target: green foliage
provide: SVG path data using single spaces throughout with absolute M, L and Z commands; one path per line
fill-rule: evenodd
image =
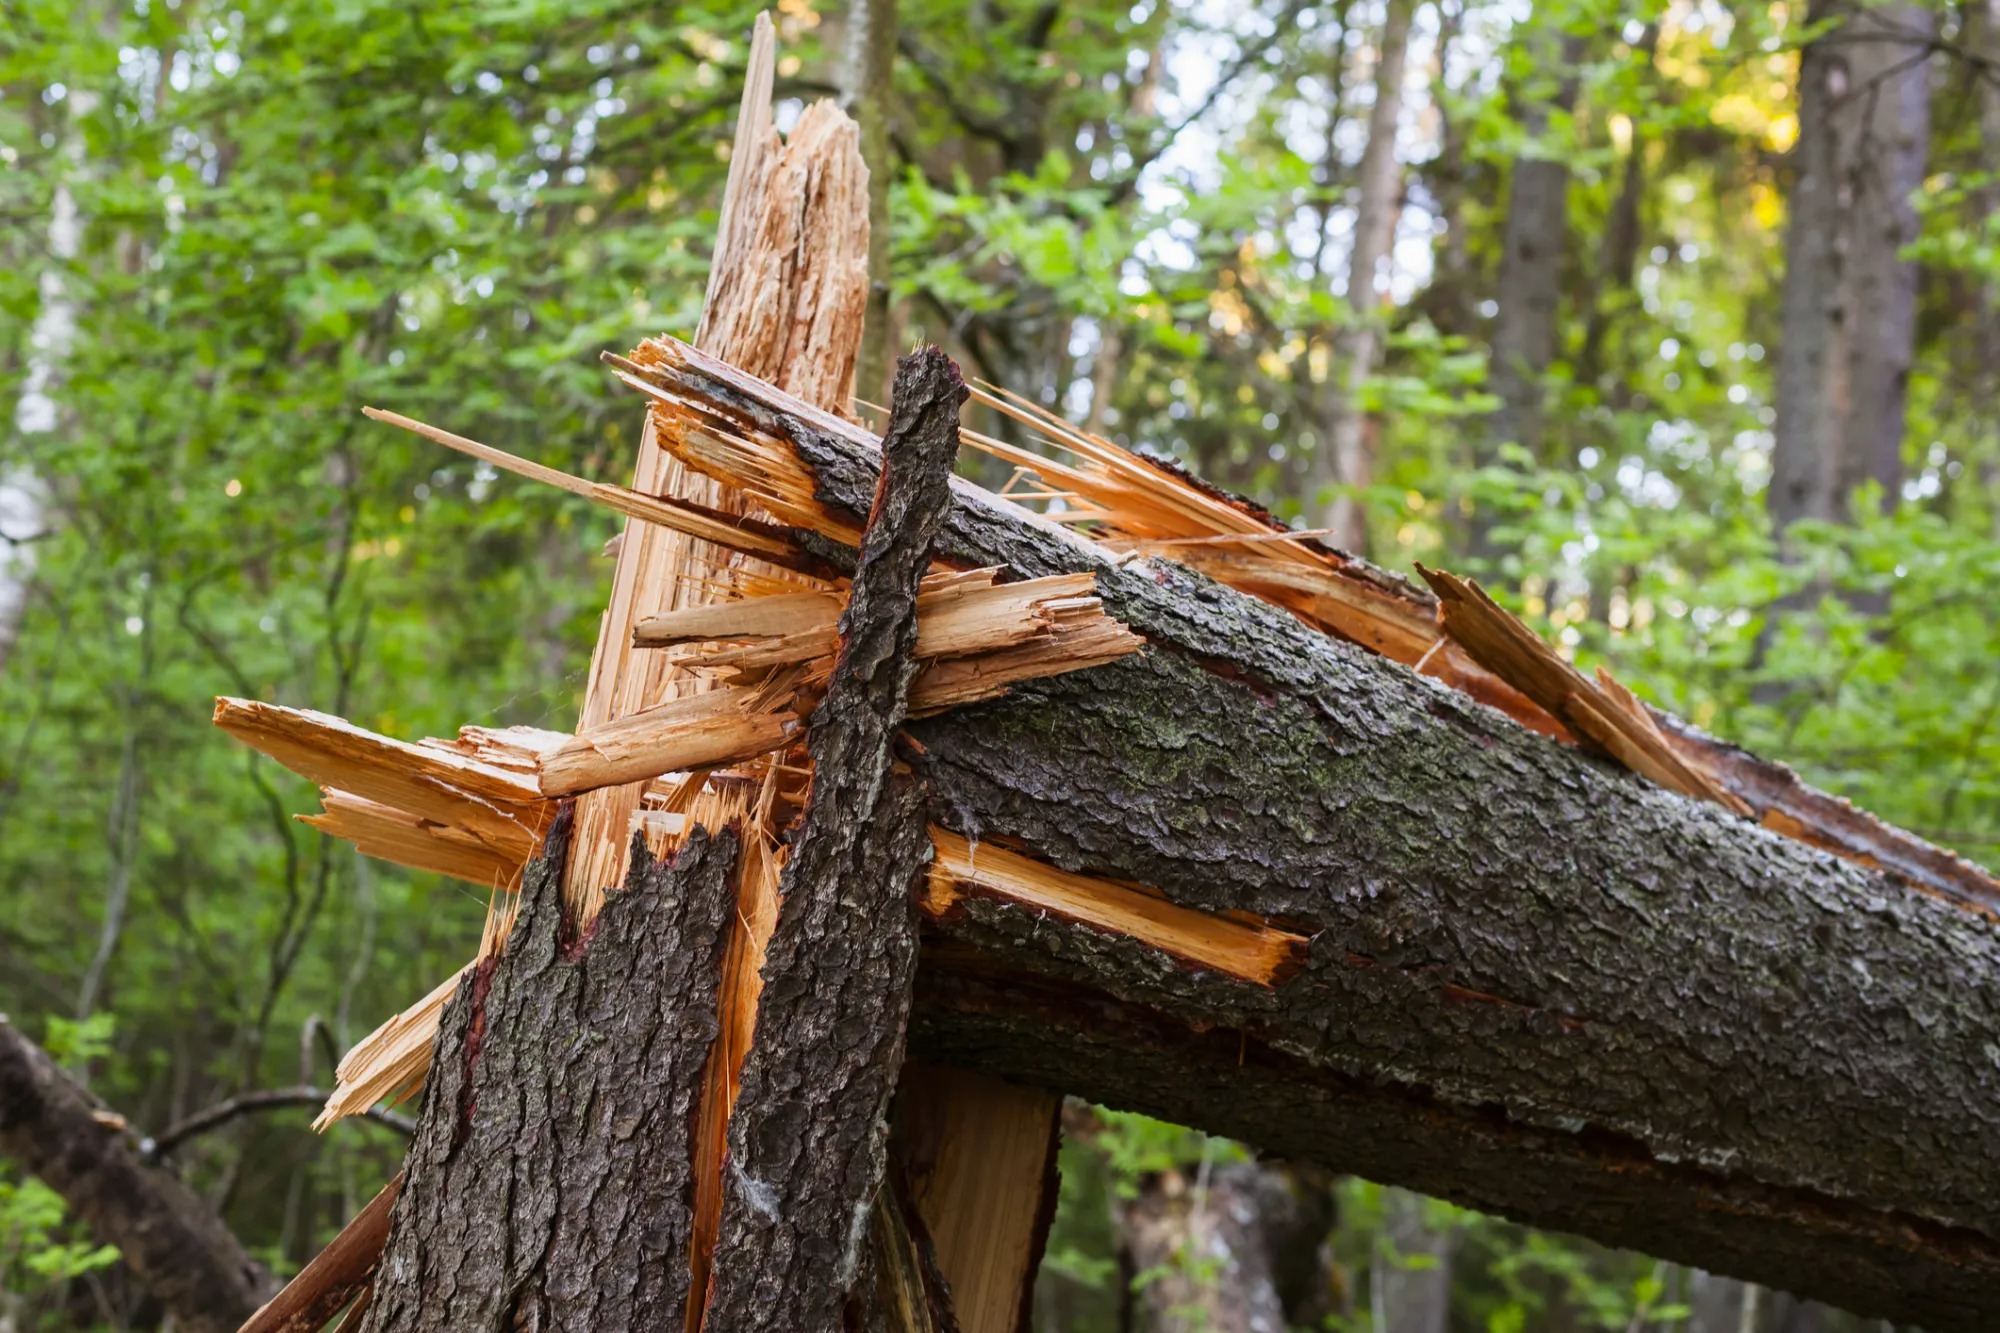
M 0 1178 L 0 1292 L 12 1292 L 32 1300 L 71 1281 L 116 1263 L 119 1254 L 114 1247 L 94 1245 L 65 1220 L 66 1209 L 62 1198 L 41 1182 L 28 1178 L 16 1183 Z
M 359 858 L 293 822 L 312 790 L 212 731 L 208 700 L 222 692 L 330 709 L 397 736 L 448 734 L 461 723 L 569 724 L 608 583 L 606 516 L 358 418 L 374 402 L 599 479 L 624 479 L 639 417 L 593 356 L 695 321 L 752 5 L 483 0 L 448 7 L 282 0 L 13 1 L 0 69 L 0 487 L 37 497 L 26 518 L 0 507 L 0 583 L 25 579 L 17 633 L 0 622 L 0 1010 L 47 1019 L 49 1045 L 137 1124 L 155 1127 L 230 1093 L 329 1073 L 295 1038 L 315 1014 L 347 1045 L 458 967 L 480 932 L 483 894 Z M 1797 51 L 1800 8 L 1563 0 L 1528 13 L 1479 0 L 1420 7 L 1403 139 L 1406 203 L 1386 307 L 1347 309 L 1344 275 L 1379 4 L 902 0 L 892 197 L 896 337 L 942 339 L 969 369 L 1304 519 L 1332 498 L 1315 474 L 1338 329 L 1377 319 L 1387 352 L 1361 394 L 1375 420 L 1366 553 L 1391 569 L 1434 560 L 1473 572 L 1582 662 L 1606 662 L 1645 696 L 1971 856 L 2000 856 L 2000 405 L 1991 368 L 2000 173 L 1965 85 L 1941 94 L 1916 256 L 1927 266 L 1900 495 L 1858 497 L 1850 523 L 1794 526 L 1781 549 L 1765 513 Z M 1686 1274 L 1435 1204 L 1430 1229 L 1459 1237 L 1451 1275 L 1462 1328 L 1675 1327 Z M 396 1144 L 353 1124 L 321 1140 L 284 1115 L 191 1143 L 179 1160 L 256 1252 L 294 1267 L 393 1169 Z M 1140 1117 L 1102 1111 L 1090 1137 L 1069 1142 L 1041 1309 L 1049 1329 L 1119 1326 L 1118 1209 L 1161 1178 L 1242 1160 L 1240 1148 Z M 1523 157 L 1562 162 L 1571 176 L 1545 437 L 1479 451 L 1507 184 Z M 29 1184 L 0 1193 L 0 1293 L 49 1290 L 103 1262 Z M 1374 1273 L 1431 1262 L 1388 1245 L 1378 1187 L 1340 1185 L 1332 1327 L 1368 1328 Z M 784 114 L 832 87 L 839 5 L 782 0 Z M 1630 254 L 1608 244 L 1629 181 L 1637 191 Z M 1574 104 L 1528 125 L 1522 105 L 1573 86 Z M 1466 554 L 1474 519 L 1495 521 L 1492 559 Z M 53 242 L 66 206 L 78 219 L 73 253 Z M 74 1020 L 99 956 L 103 985 Z

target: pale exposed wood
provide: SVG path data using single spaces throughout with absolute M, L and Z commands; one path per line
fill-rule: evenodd
M 1500 607 L 1474 582 L 1417 566 L 1439 597 L 1444 629 L 1474 657 L 1561 721 L 1587 745 L 1664 787 L 1748 815 L 1749 806 L 1726 790 L 1714 775 L 1686 759 L 1664 735 L 1640 702 L 1600 667 L 1595 682 L 1584 676 L 1510 613 Z
M 668 773 L 741 761 L 783 746 L 799 718 L 790 709 L 757 707 L 765 692 L 752 687 L 736 687 L 674 700 L 589 728 L 540 758 L 539 792 L 549 798 L 638 782 Z
M 769 163 L 755 207 L 754 233 L 740 249 L 733 246 L 713 266 L 702 331 L 696 341 L 745 371 L 767 379 L 799 397 L 838 410 L 846 405 L 860 345 L 867 293 L 867 169 L 862 162 L 855 123 L 829 101 L 808 106 L 789 137 Z M 740 209 L 727 220 L 732 228 L 752 210 L 747 189 Z
M 684 643 L 740 638 L 780 636 L 834 623 L 844 602 L 834 594 L 809 592 L 744 598 L 685 608 L 643 618 L 633 628 L 634 647 L 669 647 Z
M 394 741 L 327 714 L 223 696 L 216 701 L 214 724 L 308 779 L 437 823 L 457 827 L 495 852 L 525 860 L 543 832 L 541 792 L 532 779 L 446 750 Z
M 755 557 L 814 578 L 825 571 L 783 534 L 762 529 L 755 523 L 669 496 L 651 496 L 630 488 L 591 481 L 522 458 L 390 411 L 364 407 L 364 415 L 402 428 L 513 473 L 577 495 L 631 518 Z
M 911 691 L 909 707 L 912 717 L 926 716 L 949 708 L 1000 696 L 1015 682 L 1064 674 L 1115 661 L 1143 648 L 1144 640 L 1097 608 L 1090 607 L 1052 606 L 1054 622 L 1049 633 L 1008 648 L 958 658 L 931 662 L 921 669 Z
M 781 146 L 772 123 L 772 101 L 776 61 L 776 33 L 768 13 L 760 11 L 754 22 L 732 149 L 731 162 L 719 213 L 717 237 L 696 338 L 698 345 L 713 347 L 717 341 L 715 326 L 727 303 L 723 291 L 728 275 L 742 265 L 756 233 L 768 161 Z
M 383 1102 L 403 1101 L 421 1088 L 442 1009 L 466 972 L 478 964 L 468 964 L 413 1006 L 391 1017 L 344 1056 L 336 1070 L 337 1086 L 313 1127 L 321 1130 L 337 1120 Z
M 898 1093 L 894 1146 L 908 1181 L 911 1197 L 930 1234 L 962 1333 L 1015 1333 L 1025 1326 L 1033 1280 L 1054 1206 L 1054 1155 L 1058 1143 L 1061 1096 L 965 1071 L 913 1064 L 906 1067 Z
M 497 852 L 489 843 L 459 825 L 441 822 L 328 787 L 321 787 L 323 814 L 298 816 L 301 821 L 325 833 L 352 843 L 362 854 L 492 888 L 513 888 L 523 860 Z
M 919 632 L 916 655 L 927 660 L 959 658 L 1066 636 L 1064 646 L 1080 645 L 1095 664 L 1098 639 L 1085 633 L 1105 620 L 1090 575 L 1067 575 L 1007 584 L 994 584 L 992 571 L 931 576 L 918 600 Z M 634 640 L 650 644 L 654 639 L 724 641 L 723 645 L 687 649 L 675 657 L 682 665 L 743 671 L 804 662 L 831 654 L 837 646 L 836 625 L 843 603 L 836 598 L 792 597 L 749 599 L 716 608 L 704 608 L 698 616 L 664 617 L 640 627 Z M 1053 666 L 1059 657 L 1052 649 L 1038 659 Z M 1136 636 L 1115 639 L 1136 651 Z M 775 611 L 759 603 L 783 602 Z M 727 641 L 755 640 L 745 645 Z
M 1172 904 L 1138 887 L 1068 872 L 990 843 L 973 844 L 962 835 L 935 826 L 930 830 L 936 855 L 922 908 L 929 914 L 943 916 L 968 897 L 986 894 L 1055 914 L 1107 932 L 1135 939 L 1181 960 L 1260 985 L 1276 985 L 1303 963 L 1306 939 L 1270 925 L 1224 917 Z
M 719 1033 L 704 1071 L 704 1089 L 695 1129 L 694 1212 L 690 1249 L 691 1291 L 705 1293 L 720 1220 L 729 1118 L 740 1086 L 740 1072 L 752 1041 L 765 951 L 776 923 L 784 851 L 771 835 L 771 804 L 779 773 L 769 769 L 754 802 L 746 802 L 739 823 L 746 833 L 738 873 L 738 928 L 732 931 L 725 947 L 718 997 Z M 686 1328 L 699 1329 L 706 1304 L 690 1300 Z

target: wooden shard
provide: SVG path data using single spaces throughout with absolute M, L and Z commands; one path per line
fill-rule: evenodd
M 362 1112 L 379 1103 L 404 1101 L 422 1087 L 443 1008 L 473 964 L 469 964 L 414 1005 L 389 1019 L 347 1053 L 336 1068 L 337 1086 L 313 1126 L 321 1130 L 340 1118 Z
M 783 746 L 790 739 L 797 715 L 785 707 L 759 707 L 769 693 L 755 687 L 739 686 L 669 701 L 589 728 L 542 756 L 537 770 L 540 794 L 553 797 L 643 781 L 671 772 L 707 768 L 748 759 Z
M 935 854 L 924 903 L 925 912 L 942 918 L 968 899 L 989 896 L 1059 916 L 1110 934 L 1128 937 L 1187 963 L 1263 986 L 1274 986 L 1296 971 L 1305 958 L 1306 938 L 1263 923 L 1226 917 L 1174 904 L 1140 887 L 1068 872 L 991 843 L 976 844 L 959 834 L 933 826 L 931 833 Z
M 1547 642 L 1494 602 L 1475 582 L 1417 566 L 1438 596 L 1444 630 L 1474 657 L 1562 722 L 1585 747 L 1607 756 L 1667 789 L 1718 804 L 1739 814 L 1750 814 L 1749 806 L 1726 790 L 1712 774 L 1687 761 L 1655 724 L 1642 703 L 1600 667 L 1594 682 L 1560 657 Z

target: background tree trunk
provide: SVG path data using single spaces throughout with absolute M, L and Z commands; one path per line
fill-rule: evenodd
M 853 391 L 860 398 L 887 404 L 891 364 L 890 276 L 891 232 L 889 213 L 889 190 L 894 164 L 890 120 L 894 96 L 893 73 L 896 50 L 897 0 L 852 0 L 847 13 L 847 44 L 841 72 L 842 103 L 859 127 L 861 156 L 869 172 L 868 196 L 869 226 L 867 308 Z
M 1206 1161 L 1199 1168 L 1169 1169 L 1143 1179 L 1135 1196 L 1119 1205 L 1120 1229 L 1131 1277 L 1131 1326 L 1138 1333 L 1278 1333 L 1288 1326 L 1279 1290 L 1276 1252 L 1294 1203 L 1278 1171 L 1256 1163 L 1233 1163 L 1212 1169 Z
M 1322 448 L 1316 460 L 1314 504 L 1322 505 L 1318 526 L 1335 528 L 1337 544 L 1360 553 L 1368 549 L 1364 503 L 1359 495 L 1327 495 L 1330 488 L 1364 489 L 1372 476 L 1361 391 L 1379 362 L 1384 336 L 1376 286 L 1382 262 L 1391 255 L 1403 197 L 1396 143 L 1414 0 L 1387 0 L 1374 77 L 1374 103 L 1369 116 L 1368 140 L 1359 165 L 1352 248 L 1349 257 L 1343 319 L 1334 336 L 1330 361 L 1322 389 L 1321 426 Z
M 1484 426 L 1477 466 L 1496 463 L 1500 444 L 1515 443 L 1539 456 L 1543 452 L 1546 376 L 1555 356 L 1561 273 L 1568 242 L 1567 163 L 1539 148 L 1515 159 L 1509 190 L 1496 297 L 1498 309 L 1491 333 L 1488 387 L 1501 401 Z M 1581 42 L 1539 23 L 1527 39 L 1538 53 L 1536 78 L 1555 80 L 1552 89 L 1524 94 L 1520 116 L 1522 133 L 1531 140 L 1549 134 L 1555 115 L 1568 116 L 1578 91 L 1572 69 L 1581 52 Z M 1471 517 L 1469 553 L 1487 561 L 1500 554 L 1493 537 L 1496 515 L 1484 507 Z
M 1453 1232 L 1430 1226 L 1427 1202 L 1422 1196 L 1394 1188 L 1385 1191 L 1386 1221 L 1375 1258 L 1374 1301 L 1381 1317 L 1378 1327 L 1398 1333 L 1447 1333 L 1451 1311 Z
M 1841 0 L 1817 0 L 1807 15 L 1812 24 L 1839 18 L 1839 26 L 1806 48 L 1801 61 L 1796 175 L 1791 193 L 1776 382 L 1777 406 L 1768 510 L 1780 531 L 1801 519 L 1844 521 L 1854 491 L 1869 480 L 1881 485 L 1885 505 L 1898 499 L 1905 406 L 1914 339 L 1918 267 L 1898 253 L 1918 235 L 1912 196 L 1923 180 L 1929 147 L 1929 69 L 1924 56 L 1934 20 L 1927 9 L 1903 4 L 1855 9 Z

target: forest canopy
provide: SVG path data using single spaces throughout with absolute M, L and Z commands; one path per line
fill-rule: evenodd
M 859 110 L 885 232 L 857 398 L 886 404 L 892 353 L 934 341 L 966 370 L 1132 448 L 1168 458 L 1393 571 L 1440 564 L 1474 577 L 1579 665 L 1606 665 L 1642 697 L 1974 862 L 2000 855 L 2000 5 L 1424 1 L 898 0 L 870 26 L 841 4 L 780 0 L 779 127 L 824 97 Z M 295 821 L 313 788 L 210 728 L 218 694 L 325 709 L 392 736 L 447 734 L 464 723 L 574 727 L 609 578 L 614 516 L 362 419 L 379 402 L 587 478 L 626 482 L 642 418 L 596 357 L 698 321 L 754 8 L 580 3 L 9 2 L 0 53 L 0 1010 L 147 1136 L 250 1093 L 330 1087 L 333 1057 L 472 956 L 486 902 L 458 882 L 373 861 Z M 1389 1330 L 1846 1328 L 1825 1308 L 1298 1165 L 1113 1109 L 1066 1109 L 1062 1205 L 1035 1301 L 1038 1329 L 1189 1328 L 1245 1300 L 1204 1246 L 1259 1250 L 1272 1308 L 1292 1326 Z M 395 1172 L 407 1128 L 388 1116 L 312 1134 L 304 1099 L 225 1117 L 171 1147 L 177 1170 L 274 1272 L 293 1273 Z M 0 1162 L 0 1327 L 154 1327 L 161 1311 L 43 1185 Z M 975 405 L 965 423 L 1011 442 L 1019 423 Z M 961 467 L 998 490 L 1010 470 L 967 453 Z M 1219 1217 L 1258 1222 L 1217 1242 Z

